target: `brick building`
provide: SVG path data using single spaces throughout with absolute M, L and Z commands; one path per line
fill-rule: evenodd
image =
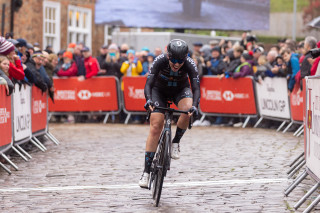
M 52 45 L 55 52 L 66 48 L 68 43 L 82 41 L 93 50 L 93 53 L 97 53 L 98 49 L 104 42 L 104 26 L 97 26 L 94 24 L 95 6 L 96 0 L 22 0 L 22 6 L 19 11 L 14 13 L 14 38 L 24 38 L 31 43 L 38 42 L 43 49 L 48 45 Z M 0 0 L 0 12 L 2 17 L 3 8 L 5 7 L 4 29 L 4 33 L 10 32 L 11 3 L 18 0 Z M 1 28 L 3 22 L 1 17 Z

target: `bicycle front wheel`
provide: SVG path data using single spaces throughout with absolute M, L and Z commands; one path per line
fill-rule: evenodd
M 157 166 L 156 170 L 155 179 L 153 183 L 153 197 L 155 204 L 156 207 L 158 207 L 161 195 L 164 178 L 167 169 L 166 167 L 166 163 L 168 159 L 168 145 L 170 141 L 169 133 L 167 130 L 164 135 L 163 140 L 160 144 L 159 149 L 157 154 L 158 154 Z

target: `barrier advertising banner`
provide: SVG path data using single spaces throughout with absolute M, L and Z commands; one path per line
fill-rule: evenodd
M 306 84 L 307 82 L 307 87 L 306 112 L 307 117 L 305 125 L 306 125 L 306 152 L 305 154 L 307 167 L 320 179 L 320 78 L 308 78 Z
M 230 78 L 226 79 L 225 78 L 221 79 L 217 77 L 206 76 L 201 79 L 201 93 L 200 108 L 202 112 L 206 113 L 229 114 L 243 114 L 254 115 L 257 113 L 256 108 L 254 92 L 253 86 L 253 82 L 252 78 L 248 77 L 237 79 Z
M 27 85 L 22 85 L 21 87 L 17 84 L 15 84 L 15 90 L 13 94 L 13 98 L 14 104 L 13 102 L 14 114 L 14 141 L 18 141 L 27 138 L 31 137 L 31 87 Z
M 286 119 L 290 119 L 290 110 L 288 94 L 287 82 L 286 78 L 271 78 L 267 77 L 263 80 L 262 84 L 256 83 L 256 91 L 257 99 L 259 110 L 260 116 L 267 116 L 277 118 Z
M 146 102 L 145 96 L 144 93 L 144 89 L 147 78 L 142 76 L 130 77 L 126 77 L 126 76 L 122 78 L 124 89 L 123 93 L 124 95 L 124 106 L 127 111 L 141 111 L 145 112 L 144 106 Z
M 44 93 L 38 88 L 34 86 L 32 88 L 32 134 L 41 130 L 45 130 L 47 125 L 47 94 L 46 92 Z
M 55 100 L 55 104 L 49 98 L 49 112 L 68 112 L 99 111 L 103 112 L 112 111 L 119 111 L 118 100 L 118 90 L 116 78 L 112 77 L 96 77 L 84 80 L 85 81 L 79 81 L 77 77 L 70 78 L 54 78 L 55 92 L 54 98 Z
M 292 120 L 297 121 L 303 121 L 303 96 L 305 92 L 305 88 L 304 86 L 302 91 L 300 88 L 300 84 L 295 84 L 294 88 L 290 96 L 290 100 L 291 116 Z
M 4 86 L 0 85 L 0 126 L 1 132 L 0 143 L 0 147 L 10 144 L 12 141 L 12 130 L 11 111 L 11 96 L 7 96 L 6 94 L 6 90 Z

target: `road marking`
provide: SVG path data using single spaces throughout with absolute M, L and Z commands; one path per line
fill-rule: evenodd
M 279 183 L 286 182 L 289 180 L 285 179 L 250 179 L 246 180 L 226 180 L 210 181 L 188 182 L 164 183 L 164 187 L 187 187 L 204 186 L 225 185 L 230 185 L 253 184 L 262 184 Z M 50 187 L 27 188 L 4 188 L 0 189 L 0 192 L 20 192 L 41 191 L 59 191 L 78 190 L 101 189 L 105 189 L 109 190 L 114 189 L 126 189 L 139 188 L 138 184 L 125 184 L 121 185 L 107 185 L 85 186 L 72 186 Z

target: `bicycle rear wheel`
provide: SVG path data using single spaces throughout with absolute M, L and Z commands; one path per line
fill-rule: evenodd
M 164 135 L 163 140 L 160 144 L 157 155 L 158 158 L 157 161 L 156 169 L 155 178 L 153 182 L 153 197 L 155 206 L 158 207 L 161 195 L 164 178 L 167 169 L 166 167 L 166 163 L 168 159 L 168 150 L 169 138 L 169 133 L 167 130 Z

